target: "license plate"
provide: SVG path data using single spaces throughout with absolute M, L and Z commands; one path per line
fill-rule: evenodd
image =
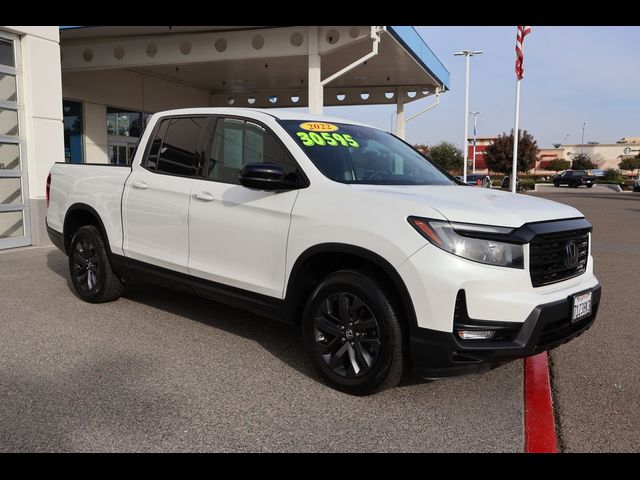
M 573 304 L 571 321 L 575 322 L 592 314 L 592 292 L 587 292 L 573 295 Z

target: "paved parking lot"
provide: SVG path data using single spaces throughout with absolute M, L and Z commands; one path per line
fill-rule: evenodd
M 342 452 L 386 451 L 473 452 L 515 452 L 523 450 L 522 364 L 517 361 L 480 376 L 428 383 L 416 380 L 368 398 L 351 397 L 323 386 L 305 362 L 296 329 L 208 301 L 152 286 L 138 287 L 116 302 L 94 306 L 81 302 L 68 289 L 66 258 L 53 247 L 0 253 L 0 277 L 3 286 L 0 333 L 0 451 L 319 451 Z
M 593 189 L 551 188 L 535 195 L 571 205 L 582 211 L 594 226 L 592 250 L 595 262 L 595 273 L 604 289 L 598 320 L 586 334 L 552 351 L 550 357 L 556 416 L 559 421 L 560 446 L 566 452 L 640 452 L 640 357 L 639 352 L 640 326 L 637 299 L 640 293 L 640 193 L 616 193 L 596 185 Z

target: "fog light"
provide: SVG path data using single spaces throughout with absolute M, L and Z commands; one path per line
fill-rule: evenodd
M 459 337 L 464 340 L 487 340 L 493 338 L 496 332 L 492 330 L 461 330 L 457 332 Z

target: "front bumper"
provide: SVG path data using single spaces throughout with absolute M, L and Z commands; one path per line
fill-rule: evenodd
M 595 320 L 598 310 L 601 294 L 600 284 L 593 287 L 592 314 L 588 317 L 572 324 L 571 319 L 571 297 L 537 306 L 533 310 L 522 324 L 473 320 L 466 317 L 466 304 L 463 312 L 465 325 L 489 329 L 506 329 L 502 338 L 511 338 L 506 340 L 462 341 L 453 332 L 445 332 L 423 328 L 417 328 L 412 331 L 410 342 L 411 357 L 416 375 L 427 378 L 442 378 L 486 371 L 508 361 L 536 354 L 556 347 L 573 339 L 588 330 Z

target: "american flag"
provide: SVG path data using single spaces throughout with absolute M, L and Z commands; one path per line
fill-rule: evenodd
M 524 38 L 527 34 L 531 33 L 531 26 L 518 26 L 517 34 L 516 49 L 517 58 L 516 59 L 515 70 L 518 80 L 522 80 L 524 72 L 523 65 L 523 44 Z

